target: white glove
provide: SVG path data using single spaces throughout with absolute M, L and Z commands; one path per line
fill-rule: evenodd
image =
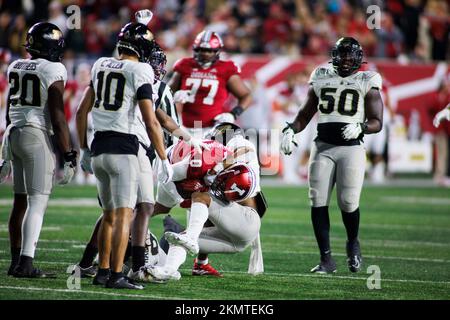
M 0 183 L 3 183 L 7 178 L 10 174 L 11 170 L 11 162 L 8 160 L 0 160 Z
M 203 141 L 197 138 L 193 137 L 191 137 L 191 139 L 185 142 L 195 148 L 199 153 L 202 153 L 202 148 L 209 151 L 210 149 L 210 148 L 209 144 L 204 143 Z
M 85 172 L 89 172 L 87 173 L 93 174 L 93 172 L 91 162 L 91 155 L 90 150 L 86 148 L 87 149 L 81 149 L 81 156 L 80 163 L 81 169 Z
M 233 123 L 235 122 L 235 118 L 233 114 L 228 112 L 226 113 L 222 113 L 218 115 L 213 119 L 218 123 L 228 122 Z
M 147 9 L 142 9 L 144 10 L 140 10 L 135 13 L 135 17 L 137 22 L 146 25 L 152 20 L 153 15 L 152 11 L 151 11 Z
M 173 169 L 168 159 L 164 159 L 166 160 L 161 160 L 161 167 L 158 172 L 158 179 L 161 183 L 165 184 L 171 181 L 172 179 L 173 173 Z
M 179 90 L 174 93 L 173 99 L 175 103 L 181 103 L 183 104 L 189 101 L 190 101 L 190 90 Z
M 61 180 L 60 180 L 58 184 L 63 185 L 65 185 L 69 183 L 72 179 L 74 177 L 77 165 L 76 159 L 77 155 L 76 151 L 72 150 L 72 151 L 64 153 L 64 167 L 63 176 Z
M 363 131 L 361 123 L 351 123 L 349 124 L 348 124 L 342 128 L 342 136 L 345 140 L 349 141 L 350 140 L 356 139 L 360 136 Z
M 291 127 L 289 126 L 288 126 L 283 129 L 283 134 L 280 148 L 282 152 L 286 155 L 290 155 L 292 153 L 293 149 L 294 146 L 298 146 L 298 145 L 295 139 L 295 133 Z
M 447 106 L 447 107 L 436 114 L 433 120 L 433 125 L 437 128 L 440 124 L 441 121 L 445 119 L 448 121 L 450 121 L 450 105 Z

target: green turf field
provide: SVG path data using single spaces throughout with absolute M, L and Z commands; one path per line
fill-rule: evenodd
M 95 205 L 87 206 L 83 201 L 76 203 L 74 199 L 94 198 L 96 193 L 94 187 L 57 187 L 52 197 L 52 202 L 47 211 L 38 251 L 36 265 L 47 271 L 58 271 L 58 279 L 24 280 L 5 276 L 10 257 L 7 224 L 12 196 L 11 187 L 1 186 L 0 191 L 0 299 L 332 299 L 450 299 L 450 193 L 448 189 L 428 188 L 366 187 L 362 195 L 360 240 L 364 259 L 363 271 L 358 274 L 349 273 L 345 263 L 345 232 L 335 200 L 331 206 L 331 243 L 338 265 L 338 272 L 331 276 L 312 275 L 308 271 L 319 261 L 310 219 L 306 188 L 264 188 L 270 208 L 263 220 L 261 233 L 265 267 L 265 275 L 253 276 L 246 274 L 250 250 L 234 255 L 211 255 L 210 262 L 224 274 L 224 278 L 194 277 L 190 275 L 191 259 L 181 269 L 182 277 L 181 281 L 164 284 L 147 284 L 144 291 L 114 291 L 91 285 L 90 280 L 82 279 L 81 290 L 69 290 L 66 283 L 69 275 L 65 273 L 68 266 L 77 262 L 81 256 L 83 247 L 99 214 L 99 210 Z M 379 266 L 381 273 L 381 289 L 369 290 L 367 286 L 367 268 L 371 265 Z M 152 231 L 159 236 L 162 231 L 162 217 L 157 217 L 152 222 Z M 178 208 L 173 215 L 184 222 L 185 213 Z

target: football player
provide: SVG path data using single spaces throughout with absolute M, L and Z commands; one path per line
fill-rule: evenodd
M 151 163 L 156 156 L 153 146 L 150 142 L 144 125 L 141 120 L 137 130 L 137 136 L 143 149 L 137 154 L 141 169 L 138 180 L 138 188 L 137 203 L 135 209 L 135 214 L 131 226 L 131 234 L 132 244 L 131 248 L 132 262 L 132 268 L 134 272 L 138 271 L 140 267 L 144 265 L 148 254 L 148 247 L 145 242 L 148 242 L 148 220 L 153 210 L 154 199 L 152 191 L 153 189 L 153 178 L 150 173 L 152 172 Z M 170 89 L 162 80 L 165 72 L 166 56 L 160 47 L 155 43 L 151 52 L 151 56 L 149 63 L 154 70 L 155 80 L 152 86 L 155 104 L 155 114 L 162 127 L 166 129 L 165 138 L 167 145 L 173 144 L 172 136 L 184 139 L 185 142 L 200 150 L 202 143 L 185 132 L 179 127 L 177 115 Z M 94 277 L 97 271 L 92 267 L 92 263 L 98 251 L 97 246 L 97 235 L 102 219 L 102 215 L 98 220 L 91 236 L 90 240 L 85 249 L 81 260 L 78 265 L 82 277 Z M 89 149 L 83 149 L 82 154 L 81 165 L 83 169 L 92 173 L 90 154 Z M 77 116 L 80 120 L 86 117 L 89 109 L 89 104 L 80 105 Z
M 160 124 L 157 119 L 153 107 L 153 91 L 154 73 L 152 67 L 148 64 L 151 58 L 151 52 L 155 46 L 153 35 L 144 24 L 137 23 L 127 23 L 119 33 L 117 46 L 119 54 L 119 59 L 103 57 L 97 60 L 92 69 L 92 84 L 87 89 L 78 109 L 92 111 L 93 124 L 95 133 L 91 146 L 92 168 L 98 181 L 97 186 L 99 196 L 103 209 L 103 217 L 99 230 L 98 240 L 99 256 L 99 270 L 92 283 L 104 285 L 109 288 L 143 289 L 144 288 L 131 282 L 122 273 L 123 261 L 128 242 L 132 214 L 139 192 L 145 193 L 140 196 L 146 199 L 153 199 L 153 190 L 149 188 L 138 189 L 139 185 L 138 181 L 146 175 L 148 180 L 152 181 L 152 172 L 150 163 L 144 167 L 138 159 L 146 156 L 145 148 L 139 144 L 140 129 L 144 123 L 148 137 L 162 162 L 158 177 L 162 181 L 170 181 L 172 174 L 172 169 L 166 157 Z M 87 149 L 86 134 L 87 112 L 82 112 L 81 116 L 77 115 L 77 126 L 81 147 Z
M 320 263 L 310 271 L 319 274 L 336 272 L 336 264 L 332 257 L 329 236 L 330 225 L 328 209 L 332 188 L 336 185 L 338 203 L 346 230 L 348 240 L 346 246 L 348 267 L 351 272 L 360 271 L 362 259 L 358 237 L 360 215 L 359 206 L 360 195 L 364 178 L 366 157 L 362 139 L 365 134 L 372 134 L 381 131 L 383 120 L 383 104 L 380 92 L 382 88 L 382 79 L 378 73 L 371 71 L 358 71 L 362 63 L 363 51 L 358 41 L 350 37 L 345 37 L 338 40 L 331 52 L 332 68 L 319 67 L 313 71 L 309 82 L 310 86 L 306 100 L 292 123 L 288 123 L 283 130 L 281 149 L 283 153 L 290 154 L 295 144 L 295 134 L 303 130 L 317 111 L 319 114 L 317 129 L 318 134 L 311 150 L 309 170 L 309 195 L 311 206 L 311 217 L 315 235 L 320 251 Z
M 231 151 L 223 162 L 219 162 L 213 169 L 208 170 L 204 179 L 211 188 L 210 193 L 201 181 L 197 180 L 198 187 L 192 187 L 193 179 L 188 179 L 178 184 L 176 190 L 168 185 L 158 185 L 158 192 L 156 208 L 154 214 L 166 213 L 179 202 L 180 195 L 184 194 L 188 189 L 191 193 L 191 205 L 184 203 L 183 207 L 190 207 L 191 212 L 188 221 L 188 228 L 181 234 L 170 232 L 165 232 L 165 237 L 171 244 L 164 267 L 150 267 L 145 270 L 155 279 L 161 281 L 180 278 L 178 267 L 186 260 L 186 252 L 195 253 L 200 252 L 194 264 L 193 275 L 209 275 L 222 276 L 208 262 L 208 253 L 230 253 L 241 252 L 252 243 L 252 252 L 250 260 L 249 272 L 254 274 L 263 272 L 262 254 L 259 239 L 260 219 L 265 213 L 267 206 L 259 185 L 259 164 L 255 146 L 243 136 L 242 131 L 239 127 L 231 123 L 222 123 L 213 128 L 208 137 L 224 144 Z M 214 224 L 204 228 L 204 224 L 208 218 Z
M 182 124 L 193 134 L 206 133 L 216 122 L 233 122 L 251 103 L 251 96 L 250 91 L 240 77 L 240 68 L 231 61 L 220 60 L 220 52 L 223 47 L 223 42 L 219 35 L 215 32 L 205 30 L 198 34 L 193 45 L 193 58 L 184 58 L 176 62 L 173 68 L 173 74 L 168 83 L 174 93 L 175 102 L 180 103 L 181 107 Z M 238 99 L 237 105 L 228 112 L 224 111 L 224 104 L 227 99 L 229 92 Z
M 67 123 L 65 119 L 63 99 L 64 88 L 67 77 L 67 71 L 61 62 L 64 46 L 63 34 L 54 24 L 42 22 L 32 26 L 27 33 L 25 49 L 31 55 L 31 59 L 19 59 L 10 64 L 7 74 L 9 83 L 7 122 L 8 126 L 4 136 L 2 158 L 5 160 L 0 168 L 0 176 L 9 174 L 10 160 L 12 160 L 14 188 L 14 203 L 9 222 L 9 231 L 12 257 L 8 275 L 29 278 L 47 277 L 51 275 L 33 267 L 33 260 L 48 201 L 52 189 L 56 162 L 50 136 L 54 134 L 58 142 L 58 146 L 64 155 L 64 174 L 60 184 L 68 184 L 75 173 L 77 154 L 71 147 Z

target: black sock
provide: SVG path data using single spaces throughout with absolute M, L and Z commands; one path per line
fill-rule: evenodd
M 20 256 L 21 249 L 20 247 L 18 248 L 12 247 L 10 248 L 11 254 L 11 266 L 12 264 L 14 266 L 18 264 Z
M 342 215 L 343 222 L 345 226 L 347 234 L 348 241 L 351 243 L 357 240 L 359 228 L 360 214 L 359 209 L 358 207 L 355 211 L 351 212 L 347 212 L 341 211 Z
M 124 265 L 132 255 L 132 248 L 131 241 L 128 241 L 128 243 L 126 251 L 124 257 Z
M 311 207 L 311 217 L 315 235 L 319 248 L 321 256 L 325 256 L 331 252 L 330 247 L 329 235 L 330 225 L 328 209 L 328 206 L 321 207 Z
M 145 247 L 137 246 L 133 246 L 132 249 L 132 266 L 133 272 L 135 272 L 139 270 L 140 268 L 141 267 L 145 265 Z
M 20 255 L 19 261 L 18 263 L 21 269 L 28 270 L 32 269 L 33 267 L 33 258 L 28 256 L 22 255 Z
M 105 269 L 99 268 L 97 272 L 97 276 L 109 276 L 110 272 L 110 269 Z
M 80 260 L 79 266 L 84 269 L 90 267 L 93 263 L 93 261 L 98 252 L 98 248 L 95 246 L 89 243 L 88 243 L 84 251 L 81 261 Z
M 123 276 L 122 272 L 113 272 L 112 270 L 110 279 L 113 281 L 118 279 Z

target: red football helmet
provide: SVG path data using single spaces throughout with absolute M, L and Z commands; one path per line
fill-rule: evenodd
M 241 201 L 247 199 L 253 192 L 256 186 L 256 175 L 252 169 L 248 165 L 241 163 L 236 163 L 220 172 L 216 177 L 210 188 L 213 196 L 226 203 L 236 201 Z
M 196 36 L 193 46 L 194 58 L 199 64 L 203 66 L 208 67 L 212 64 L 219 59 L 220 50 L 223 48 L 223 42 L 221 38 L 218 33 L 206 30 L 204 30 Z

